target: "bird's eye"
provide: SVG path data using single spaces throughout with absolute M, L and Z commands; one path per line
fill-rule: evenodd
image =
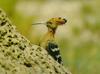
M 47 24 L 52 24 L 52 22 L 48 21 Z
M 61 17 L 58 18 L 61 19 Z

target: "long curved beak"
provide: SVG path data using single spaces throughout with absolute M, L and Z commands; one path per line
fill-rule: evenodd
M 41 25 L 39 24 L 44 25 L 47 23 L 34 23 L 31 25 Z

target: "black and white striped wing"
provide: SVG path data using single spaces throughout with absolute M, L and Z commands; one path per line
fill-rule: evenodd
M 51 56 L 59 63 L 62 64 L 62 59 L 60 53 L 60 51 L 57 44 L 52 42 L 48 42 L 48 44 L 46 48 L 46 49 Z

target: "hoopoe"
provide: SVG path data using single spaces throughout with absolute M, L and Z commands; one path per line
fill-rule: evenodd
M 55 41 L 55 35 L 57 27 L 66 23 L 68 21 L 64 18 L 59 17 L 53 18 L 52 18 L 46 22 L 44 23 L 36 23 L 32 25 L 41 24 L 43 24 L 47 26 L 48 30 L 48 31 L 44 36 L 41 42 L 40 41 L 40 46 L 46 49 L 49 54 L 59 63 L 62 64 L 62 58 L 61 57 L 59 48 Z

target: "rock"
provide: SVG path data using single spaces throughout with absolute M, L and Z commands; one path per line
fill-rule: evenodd
M 2 9 L 0 9 L 0 74 L 71 74 L 70 72 L 57 62 L 46 52 L 46 50 L 39 46 L 33 44 L 22 35 L 17 31 L 15 26 L 14 25 L 13 26 L 11 22 Z

